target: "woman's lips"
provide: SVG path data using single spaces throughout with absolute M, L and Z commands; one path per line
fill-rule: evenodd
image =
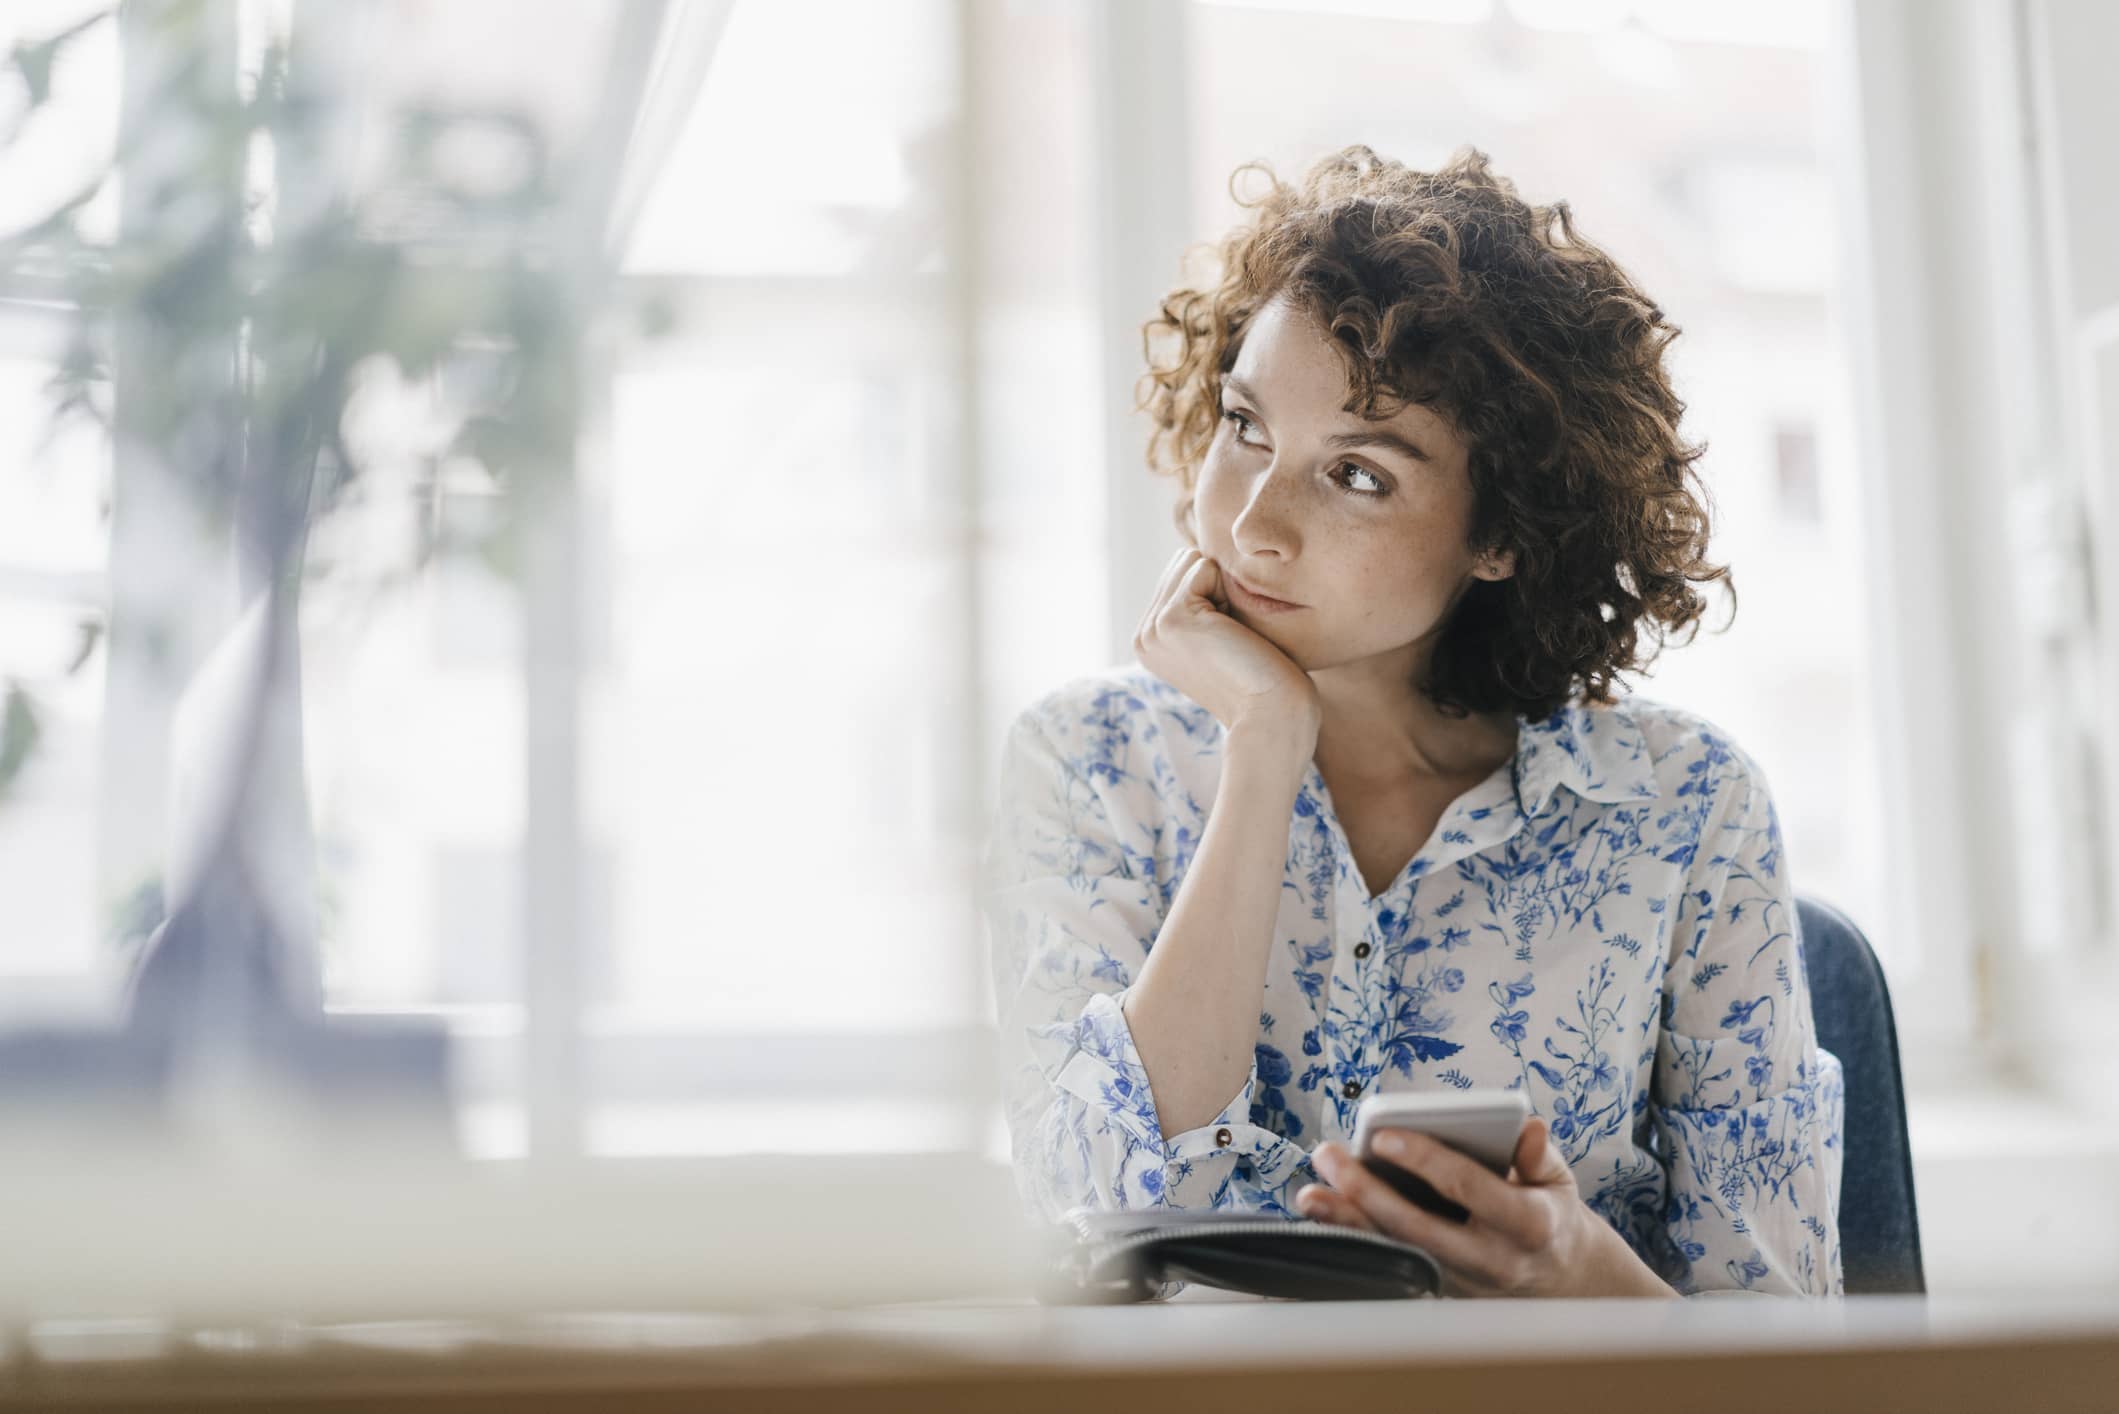
M 1242 606 L 1259 613 L 1278 613 L 1301 609 L 1303 605 L 1266 596 L 1252 589 L 1232 573 L 1228 577 L 1232 591 Z

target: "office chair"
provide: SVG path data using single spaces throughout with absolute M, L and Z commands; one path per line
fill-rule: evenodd
M 1812 998 L 1818 1044 L 1841 1060 L 1845 1078 L 1844 1152 L 1838 1217 L 1846 1293 L 1926 1293 L 1900 1063 L 1892 1008 L 1883 972 L 1866 937 L 1845 914 L 1816 898 L 1797 897 L 1798 926 Z

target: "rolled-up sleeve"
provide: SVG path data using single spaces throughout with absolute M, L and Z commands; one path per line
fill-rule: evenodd
M 1165 915 L 1164 893 L 1152 875 L 1152 831 L 1111 806 L 1033 708 L 1012 725 L 1000 764 L 997 809 L 982 858 L 980 900 L 996 1002 L 1006 1114 L 1018 1191 L 1032 1215 L 1054 1219 L 1073 1209 L 1202 1208 L 1238 1207 L 1283 1212 L 1292 1181 L 1309 1179 L 1304 1151 L 1251 1120 L 1257 1065 L 1214 1119 L 1176 1135 L 1164 1134 L 1147 1074 L 1129 1028 L 1122 1002 L 1150 952 Z M 1097 764 L 1122 802 L 1135 789 L 1152 805 L 1148 788 L 1109 763 Z
M 1715 791 L 1674 923 L 1651 1100 L 1652 1124 L 1668 1173 L 1666 1278 L 1688 1296 L 1733 1291 L 1832 1297 L 1844 1293 L 1837 1219 L 1845 1088 L 1838 1059 L 1818 1047 L 1778 818 L 1764 777 L 1742 752 L 1710 736 L 1703 747 L 1710 767 L 1693 778 Z

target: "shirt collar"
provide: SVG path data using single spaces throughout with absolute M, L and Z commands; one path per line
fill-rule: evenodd
M 1595 707 L 1570 700 L 1540 722 L 1518 716 L 1518 744 L 1512 768 L 1518 805 L 1527 819 L 1544 811 L 1556 789 L 1564 785 L 1582 798 L 1609 804 L 1632 803 L 1656 799 L 1659 794 L 1648 744 L 1632 715 L 1623 705 Z

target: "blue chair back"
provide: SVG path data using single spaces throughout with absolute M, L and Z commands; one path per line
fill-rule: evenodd
M 1841 1060 L 1845 1077 L 1845 1120 L 1839 1221 L 1846 1293 L 1926 1293 L 1900 1063 L 1893 1012 L 1883 972 L 1866 937 L 1846 915 L 1820 899 L 1797 898 L 1798 930 L 1811 992 L 1818 1044 Z

